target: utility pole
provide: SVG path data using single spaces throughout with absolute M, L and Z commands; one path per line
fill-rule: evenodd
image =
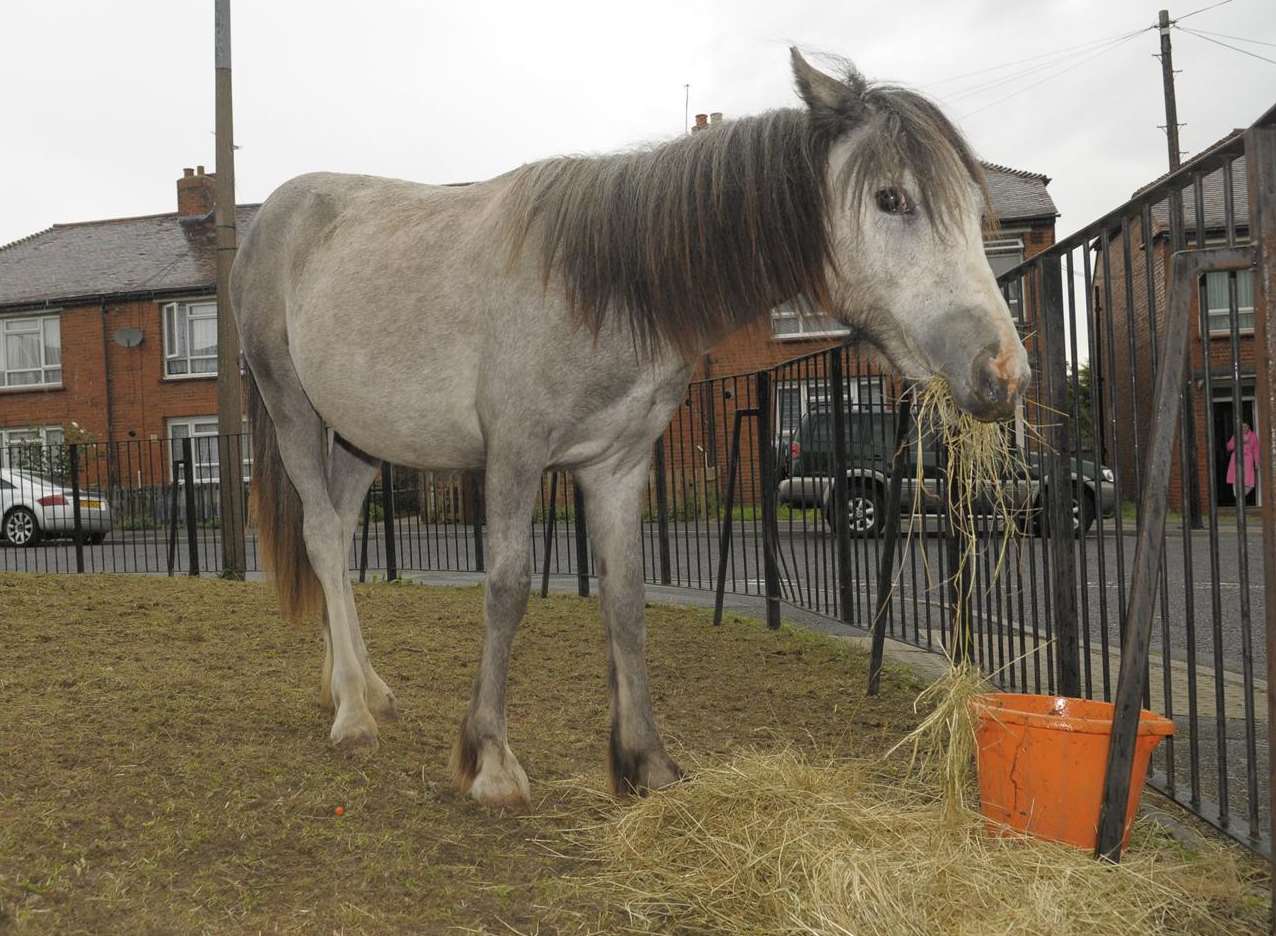
M 1169 169 L 1172 173 L 1181 166 L 1181 155 L 1170 32 L 1172 24 L 1167 10 L 1161 9 L 1158 14 L 1158 25 L 1160 37 L 1160 60 L 1162 71 Z M 1195 455 L 1187 457 L 1186 497 L 1190 524 L 1196 530 L 1203 526 L 1199 487 L 1199 474 Z M 1171 231 L 1174 231 L 1171 252 L 1185 247 L 1184 212 L 1181 191 L 1171 193 L 1169 201 Z M 1193 454 L 1196 449 L 1195 411 L 1190 374 L 1185 395 L 1184 426 L 1184 447 Z
M 230 273 L 237 245 L 235 206 L 233 122 L 232 109 L 230 0 L 215 0 L 215 113 L 216 158 L 215 207 L 218 331 L 218 375 L 217 379 L 220 499 L 222 538 L 223 577 L 244 579 L 246 566 L 244 510 L 242 484 L 242 391 L 239 359 L 240 345 L 229 296 Z
M 1160 60 L 1162 68 L 1167 139 L 1170 171 L 1177 170 L 1181 164 L 1181 154 L 1179 139 L 1171 43 L 1170 35 L 1171 25 L 1168 10 L 1159 10 L 1158 21 L 1160 37 Z

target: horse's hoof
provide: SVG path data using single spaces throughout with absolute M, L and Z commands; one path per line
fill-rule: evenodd
M 375 721 L 369 716 L 362 718 L 356 716 L 348 718 L 339 717 L 333 725 L 330 735 L 330 741 L 336 749 L 345 753 L 373 753 L 378 747 L 378 733 Z
M 530 787 L 525 773 L 519 764 L 510 756 L 513 768 L 508 770 L 509 762 L 501 769 L 480 770 L 470 787 L 468 795 L 477 802 L 489 808 L 522 812 L 530 808 Z
M 610 766 L 610 784 L 613 795 L 620 797 L 631 795 L 643 796 L 653 791 L 668 787 L 683 781 L 687 773 L 661 749 L 642 753 L 618 754 L 614 749 Z
M 400 717 L 396 698 L 393 692 L 383 684 L 381 692 L 374 692 L 370 685 L 367 693 L 369 709 L 377 723 L 398 721 Z
M 451 764 L 454 781 L 459 792 L 490 808 L 522 811 L 530 806 L 530 788 L 526 774 L 509 746 L 492 741 L 475 742 L 464 725 L 452 753 Z

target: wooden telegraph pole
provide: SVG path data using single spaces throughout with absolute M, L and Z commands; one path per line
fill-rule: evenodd
M 1162 72 L 1169 170 L 1173 172 L 1180 167 L 1182 153 L 1180 146 L 1171 40 L 1170 34 L 1172 25 L 1168 10 L 1158 12 L 1158 26 L 1160 38 L 1160 61 Z M 1194 529 L 1203 526 L 1199 489 L 1199 477 L 1195 458 L 1188 458 L 1187 463 L 1187 476 L 1184 487 L 1190 524 Z M 1171 251 L 1183 249 L 1183 205 L 1181 192 L 1174 192 L 1169 199 L 1169 209 L 1172 216 L 1170 228 L 1180 240 L 1171 246 Z M 1195 419 L 1190 385 L 1185 394 L 1184 445 L 1190 451 L 1196 451 Z
M 215 205 L 218 329 L 218 377 L 217 381 L 220 494 L 223 577 L 243 579 L 246 570 L 244 508 L 241 478 L 243 417 L 239 338 L 229 299 L 230 273 L 237 245 L 235 209 L 234 159 L 232 105 L 230 0 L 215 0 L 215 96 L 216 174 Z

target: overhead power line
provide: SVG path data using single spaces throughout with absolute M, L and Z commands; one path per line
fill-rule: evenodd
M 1182 20 L 1198 14 L 1204 12 L 1211 10 L 1231 2 L 1233 0 L 1222 0 L 1209 6 L 1204 7 L 1175 18 L 1175 23 Z
M 1202 36 L 1211 36 L 1223 39 L 1230 39 L 1251 44 L 1266 46 L 1276 48 L 1276 42 L 1271 42 L 1244 37 L 1197 29 L 1193 30 L 1184 29 L 1184 31 L 1190 31 Z
M 1022 86 L 1013 92 L 981 106 L 963 115 L 959 119 L 963 120 L 1019 95 L 1059 76 L 1077 68 L 1124 44 L 1140 34 L 1154 27 L 1149 27 L 1125 35 L 1117 40 L 1109 43 L 1088 55 L 1078 59 L 1064 67 L 1053 72 L 1038 80 Z
M 1063 67 L 1060 72 L 1066 71 L 1071 62 L 1077 59 L 1073 56 L 1056 56 L 1028 67 L 961 90 L 942 98 L 949 104 L 973 97 L 1006 85 L 1017 83 L 1029 77 Z M 1086 47 L 1089 53 L 1095 54 L 1100 53 L 1154 27 L 1147 27 L 1104 40 L 1096 45 L 1090 45 Z
M 1276 59 L 1269 58 L 1210 37 L 1194 30 L 1182 27 L 1176 27 L 1181 32 L 1193 35 L 1204 40 L 1250 57 L 1272 64 L 1276 65 Z
M 1069 53 L 1084 50 L 1116 40 L 1123 38 L 1130 33 L 1120 33 L 1086 41 L 1081 43 L 1028 57 L 978 69 L 973 71 L 950 76 L 927 83 L 932 87 L 941 85 L 967 78 L 1002 70 L 1011 67 L 1050 58 L 1054 58 Z

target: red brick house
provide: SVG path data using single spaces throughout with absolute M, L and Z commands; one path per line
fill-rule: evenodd
M 1170 250 L 1167 201 L 1153 207 L 1150 236 L 1146 236 L 1138 219 L 1130 221 L 1131 268 L 1128 294 L 1123 240 L 1119 228 L 1109 233 L 1105 272 L 1103 244 L 1093 244 L 1095 274 L 1093 286 L 1096 328 L 1095 345 L 1102 364 L 1093 371 L 1112 375 L 1109 385 L 1094 388 L 1111 410 L 1105 436 L 1106 458 L 1121 466 L 1123 496 L 1135 497 L 1135 438 L 1145 442 L 1152 403 L 1151 392 L 1134 394 L 1131 388 L 1150 386 L 1154 326 L 1158 342 L 1165 333 Z M 1235 494 L 1224 481 L 1229 457 L 1226 445 L 1233 434 L 1232 357 L 1227 273 L 1214 273 L 1206 275 L 1206 334 L 1202 333 L 1199 296 L 1191 298 L 1189 370 L 1195 415 L 1188 442 L 1196 476 L 1198 506 L 1209 504 L 1211 462 L 1217 478 L 1217 506 L 1235 506 Z M 1198 227 L 1192 189 L 1185 191 L 1184 221 L 1187 243 L 1221 244 L 1226 242 L 1224 169 L 1220 169 L 1202 178 L 1203 220 Z M 1250 270 L 1237 273 L 1238 358 L 1242 392 L 1242 418 L 1256 429 L 1254 406 L 1254 306 Z M 1248 242 L 1248 190 L 1245 158 L 1241 155 L 1231 166 L 1235 231 L 1238 244 Z M 1185 507 L 1180 451 L 1175 453 L 1170 484 L 1171 509 Z M 1155 316 L 1150 315 L 1147 282 L 1150 264 Z M 1244 131 L 1236 130 L 1208 149 L 1222 148 Z M 1249 505 L 1261 503 L 1261 491 L 1249 494 Z M 1210 382 L 1210 399 L 1206 398 L 1206 372 Z
M 0 248 L 0 445 L 61 442 L 72 423 L 96 441 L 145 441 L 216 434 L 216 320 L 213 206 L 214 177 L 199 167 L 178 178 L 176 213 L 56 225 Z M 216 460 L 216 445 L 200 445 L 197 462 Z M 239 206 L 238 225 L 247 224 L 257 206 Z M 200 464 L 201 477 L 215 477 L 215 465 Z M 161 454 L 164 447 L 144 444 L 137 448 Z

